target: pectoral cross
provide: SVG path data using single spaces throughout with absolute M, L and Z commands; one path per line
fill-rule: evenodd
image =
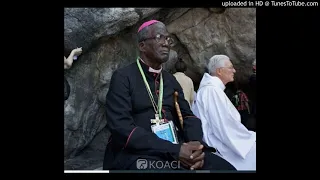
M 164 120 L 163 119 L 159 119 L 159 114 L 155 114 L 155 119 L 151 119 L 151 123 L 154 124 L 160 125 L 159 124 L 164 122 Z

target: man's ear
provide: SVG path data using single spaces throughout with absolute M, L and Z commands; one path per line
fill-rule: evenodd
M 138 46 L 140 51 L 143 52 L 145 52 L 145 45 L 144 41 L 140 42 L 139 42 Z
M 221 72 L 222 68 L 217 68 L 216 70 L 216 74 L 221 75 Z

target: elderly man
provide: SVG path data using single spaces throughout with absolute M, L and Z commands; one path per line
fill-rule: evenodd
M 194 114 L 201 119 L 204 136 L 204 140 L 209 146 L 214 147 L 221 153 L 222 157 L 232 164 L 238 170 L 256 170 L 256 133 L 247 129 L 241 122 L 240 114 L 224 92 L 225 86 L 228 82 L 234 81 L 234 73 L 236 72 L 229 58 L 224 55 L 214 55 L 209 61 L 207 68 L 209 73 L 205 73 L 200 83 L 199 89 L 197 93 L 196 102 L 193 109 Z
M 167 170 L 174 169 L 192 169 L 229 170 L 236 170 L 233 166 L 222 158 L 212 153 L 213 148 L 208 147 L 202 140 L 203 135 L 201 127 L 201 121 L 195 117 L 189 107 L 188 103 L 184 98 L 182 88 L 172 74 L 163 70 L 161 65 L 169 59 L 170 46 L 173 44 L 173 40 L 169 35 L 164 24 L 156 20 L 152 20 L 142 24 L 138 31 L 138 46 L 140 53 L 135 62 L 125 67 L 118 69 L 113 73 L 106 99 L 106 117 L 108 121 L 107 126 L 110 130 L 111 136 L 106 148 L 103 169 L 109 170 L 114 169 L 126 170 L 149 169 Z M 174 104 L 174 91 L 178 92 L 178 100 L 184 121 L 183 128 L 180 124 Z

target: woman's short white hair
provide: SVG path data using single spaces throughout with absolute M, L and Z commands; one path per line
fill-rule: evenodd
M 207 67 L 209 74 L 214 74 L 216 73 L 216 69 L 220 68 L 225 66 L 225 62 L 229 60 L 230 62 L 230 58 L 228 56 L 224 55 L 216 55 L 212 56 L 209 60 L 208 65 L 207 63 Z

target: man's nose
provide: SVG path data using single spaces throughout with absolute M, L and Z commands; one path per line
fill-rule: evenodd
M 169 45 L 168 39 L 167 41 L 165 38 L 163 45 L 168 47 Z
M 236 71 L 237 70 L 233 69 L 233 73 L 236 73 Z

